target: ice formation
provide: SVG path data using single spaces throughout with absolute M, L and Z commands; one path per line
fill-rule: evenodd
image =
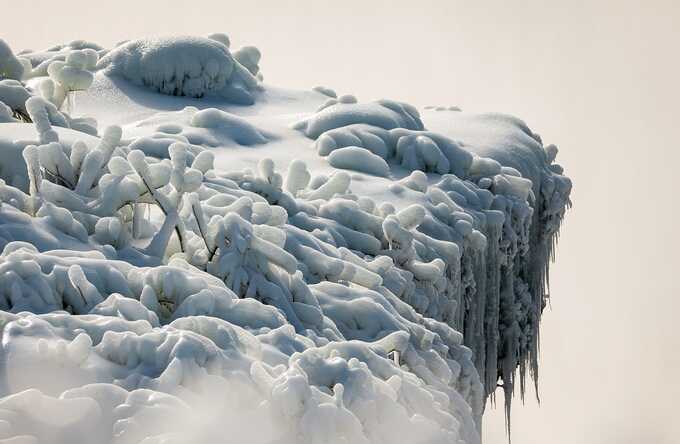
M 422 110 L 390 99 L 366 103 L 321 86 L 309 91 L 282 90 L 262 83 L 259 50 L 248 45 L 231 53 L 229 36 L 218 35 L 128 41 L 109 51 L 85 40 L 15 55 L 2 41 L 0 54 L 0 443 L 144 443 L 237 442 L 262 443 L 479 443 L 484 402 L 502 385 L 508 416 L 515 384 L 524 396 L 527 373 L 537 381 L 539 322 L 547 298 L 548 270 L 572 185 L 555 161 L 557 147 L 546 145 L 520 119 L 498 114 L 470 114 L 448 106 Z M 78 90 L 78 106 L 68 102 L 68 93 Z

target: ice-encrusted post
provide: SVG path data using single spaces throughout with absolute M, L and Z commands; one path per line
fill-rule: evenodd
M 26 109 L 39 134 L 40 144 L 46 144 L 52 142 L 58 142 L 59 138 L 57 133 L 52 128 L 48 112 L 48 103 L 43 99 L 41 97 L 33 96 L 26 101 Z

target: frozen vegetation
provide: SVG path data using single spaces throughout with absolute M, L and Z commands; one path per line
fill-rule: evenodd
M 548 295 L 548 270 L 572 185 L 556 162 L 557 148 L 544 142 L 520 120 L 506 115 L 465 113 L 454 107 L 417 108 L 391 100 L 365 101 L 320 86 L 308 91 L 291 91 L 263 84 L 258 49 L 248 45 L 234 51 L 225 33 L 204 37 L 157 38 L 122 42 L 110 51 L 86 40 L 18 54 L 0 42 L 0 443 L 116 444 L 193 443 L 479 443 L 484 402 L 502 386 L 508 416 L 515 386 L 523 397 L 528 375 L 537 382 L 539 323 Z

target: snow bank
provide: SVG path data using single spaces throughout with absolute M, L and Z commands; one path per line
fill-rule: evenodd
M 521 120 L 497 114 L 476 115 L 438 107 L 419 112 L 410 105 L 388 100 L 366 103 L 323 87 L 307 92 L 259 89 L 259 51 L 249 46 L 230 54 L 226 34 L 208 37 L 140 40 L 123 43 L 110 51 L 82 42 L 25 55 L 36 68 L 48 61 L 54 80 L 0 80 L 0 120 L 0 184 L 0 441 L 66 443 L 226 442 L 222 432 L 228 427 L 238 442 L 320 443 L 445 442 L 478 443 L 485 401 L 502 381 L 508 415 L 516 380 L 524 393 L 526 374 L 537 376 L 539 323 L 547 295 L 548 269 L 572 185 L 556 162 L 557 148 L 543 143 Z M 93 98 L 123 96 L 120 88 L 97 74 L 98 87 L 82 92 L 90 111 L 118 124 L 91 133 L 97 122 L 75 120 L 55 104 L 59 70 L 69 67 L 121 77 L 166 94 L 205 98 L 155 98 L 148 103 L 120 102 L 130 110 L 116 116 Z M 256 90 L 263 100 L 248 108 L 232 106 L 236 97 L 253 104 Z

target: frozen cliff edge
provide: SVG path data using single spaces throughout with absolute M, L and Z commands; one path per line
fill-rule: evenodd
M 203 37 L 181 37 L 123 42 L 110 51 L 86 40 L 17 54 L 0 42 L 0 443 L 187 443 L 191 442 L 308 443 L 478 443 L 485 401 L 502 385 L 508 417 L 516 384 L 523 397 L 528 376 L 537 381 L 540 318 L 548 296 L 548 272 L 572 186 L 556 161 L 557 147 L 546 144 L 520 120 L 506 115 L 465 113 L 454 107 L 416 107 L 387 99 L 367 103 L 320 86 L 311 91 L 290 91 L 263 84 L 259 51 L 250 45 L 233 52 L 226 34 Z

